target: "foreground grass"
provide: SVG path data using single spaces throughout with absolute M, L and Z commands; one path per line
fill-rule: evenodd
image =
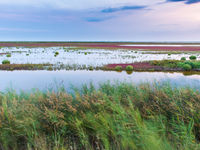
M 89 87 L 83 86 L 81 90 L 75 90 L 75 94 L 69 94 L 63 90 L 56 93 L 52 92 L 39 92 L 17 94 L 14 92 L 8 92 L 0 95 L 0 149 L 21 149 L 53 150 L 64 149 L 111 149 L 115 150 L 128 149 L 155 150 L 182 149 L 200 149 L 199 143 L 200 139 L 200 92 L 187 88 L 176 89 L 167 84 L 163 85 L 155 84 L 152 86 L 148 84 L 142 84 L 138 86 L 122 83 L 112 85 L 108 83 L 104 83 L 97 91 L 92 85 Z

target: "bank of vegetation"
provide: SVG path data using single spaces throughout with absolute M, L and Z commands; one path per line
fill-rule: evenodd
M 155 150 L 200 149 L 200 92 L 196 90 L 188 88 L 178 88 L 172 87 L 168 84 L 160 84 L 156 83 L 152 85 L 148 84 L 142 84 L 138 86 L 125 83 L 118 83 L 112 84 L 108 83 L 100 84 L 98 89 L 95 89 L 93 85 L 88 86 L 84 86 L 79 90 L 75 90 L 71 94 L 62 89 L 56 92 L 51 91 L 49 92 L 36 91 L 27 93 L 23 92 L 18 94 L 13 91 L 0 94 L 0 149 L 7 150 L 13 149 L 18 150 L 27 149 L 31 150 L 36 149 L 48 150 L 71 149 L 75 150 L 94 149 L 94 150 L 113 149 L 117 150 L 126 149 Z

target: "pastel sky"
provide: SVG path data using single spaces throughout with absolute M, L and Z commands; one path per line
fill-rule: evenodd
M 0 41 L 200 41 L 200 0 L 14 0 L 0 0 Z

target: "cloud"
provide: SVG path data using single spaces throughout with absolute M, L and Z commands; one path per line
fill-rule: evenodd
M 146 6 L 123 6 L 123 7 L 109 8 L 104 9 L 100 12 L 107 13 L 111 13 L 120 11 L 131 10 L 138 10 L 146 8 Z
M 151 5 L 155 4 L 159 2 L 166 1 L 164 0 L 154 0 L 153 2 L 148 0 L 122 0 L 79 0 L 36 0 L 15 0 L 17 1 L 11 0 L 0 0 L 0 6 L 5 8 L 12 8 L 16 9 L 17 8 L 21 8 L 26 9 L 27 7 L 31 8 L 35 8 L 54 9 L 63 9 L 76 10 L 93 9 L 97 8 L 116 7 L 121 7 L 125 5 L 128 6 L 147 5 Z
M 187 4 L 191 4 L 200 2 L 200 0 L 168 0 L 168 2 L 179 2 L 184 1 L 186 5 Z
M 88 22 L 100 22 L 108 20 L 114 17 L 88 17 L 84 19 Z

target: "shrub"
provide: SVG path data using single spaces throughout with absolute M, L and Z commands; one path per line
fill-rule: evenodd
M 4 60 L 3 59 L 2 64 L 10 64 L 10 61 L 8 60 Z
M 194 68 L 194 63 L 191 61 L 186 61 L 183 63 L 188 64 L 193 68 Z
M 184 64 L 183 67 L 184 70 L 189 71 L 192 69 L 192 66 L 188 64 Z
M 47 69 L 48 71 L 52 71 L 53 69 L 52 65 L 51 67 L 50 65 Z
M 126 67 L 126 71 L 133 71 L 133 66 L 129 65 L 127 66 Z
M 197 61 L 193 62 L 193 68 L 200 68 L 200 62 L 199 61 L 195 62 Z
M 89 68 L 90 71 L 94 70 L 94 69 L 91 65 Z
M 117 71 L 121 71 L 122 70 L 122 66 L 116 66 L 115 69 Z
M 168 56 L 172 55 L 170 54 L 172 53 L 168 53 Z
M 178 68 L 184 68 L 182 67 L 186 64 L 183 62 L 179 62 L 177 65 Z
M 55 55 L 59 55 L 59 52 L 55 52 Z
M 184 57 L 182 57 L 181 60 L 185 61 L 187 59 Z
M 7 54 L 6 57 L 11 57 L 11 54 Z
M 196 60 L 198 58 L 195 56 L 190 56 L 190 58 L 189 56 L 190 60 Z

